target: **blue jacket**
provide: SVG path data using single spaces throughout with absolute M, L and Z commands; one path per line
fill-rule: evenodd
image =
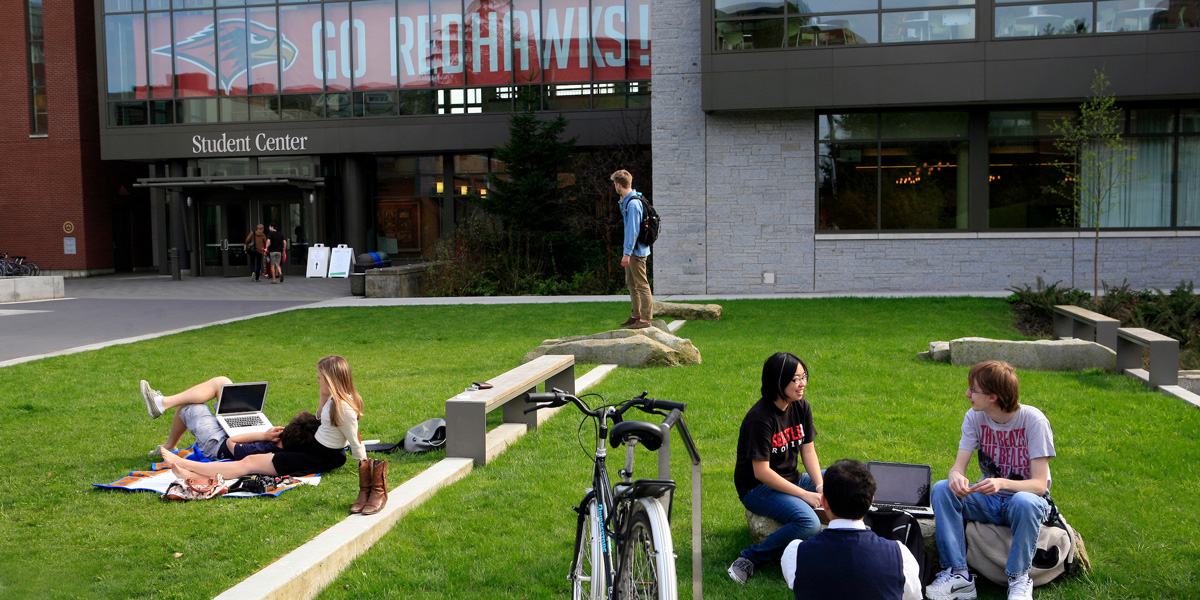
M 650 246 L 637 242 L 643 215 L 643 209 L 642 202 L 634 197 L 641 197 L 636 190 L 632 190 L 622 198 L 619 205 L 624 221 L 624 234 L 623 255 L 637 256 L 643 258 L 650 255 Z

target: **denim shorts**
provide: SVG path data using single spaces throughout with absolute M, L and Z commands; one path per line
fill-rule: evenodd
M 204 455 L 213 460 L 217 459 L 221 448 L 225 443 L 228 437 L 206 404 L 190 404 L 177 408 L 177 414 L 187 428 L 196 438 L 196 444 Z

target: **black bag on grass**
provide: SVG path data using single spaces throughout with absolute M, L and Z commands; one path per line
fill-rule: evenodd
M 868 513 L 864 518 L 864 522 L 874 533 L 882 538 L 899 541 L 906 546 L 915 558 L 918 564 L 920 580 L 923 588 L 929 581 L 928 559 L 925 552 L 925 545 L 919 522 L 912 515 L 905 511 L 888 508 L 882 508 Z

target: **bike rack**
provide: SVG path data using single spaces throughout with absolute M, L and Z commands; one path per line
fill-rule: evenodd
M 673 428 L 677 428 L 681 438 L 690 456 L 692 467 L 691 485 L 692 489 L 692 560 L 693 598 L 697 600 L 703 598 L 702 588 L 701 531 L 701 480 L 700 457 L 682 415 L 679 410 L 673 410 L 660 426 L 663 432 L 663 443 L 658 451 L 659 471 L 659 479 L 672 479 L 670 475 L 670 433 Z M 670 517 L 670 508 L 673 504 L 673 490 L 668 505 L 668 517 Z

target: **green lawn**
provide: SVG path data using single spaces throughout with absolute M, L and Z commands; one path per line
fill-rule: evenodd
M 135 388 L 140 377 L 169 393 L 213 375 L 272 382 L 268 412 L 277 420 L 316 403 L 315 361 L 330 352 L 347 356 L 367 405 L 363 436 L 396 439 L 412 424 L 444 412 L 444 401 L 469 383 L 510 369 L 541 339 L 601 330 L 624 316 L 615 304 L 301 310 L 125 346 L 0 369 L 6 399 L 0 405 L 0 536 L 0 597 L 209 598 L 342 519 L 356 492 L 356 474 L 346 467 L 327 476 L 321 486 L 287 493 L 278 499 L 221 500 L 189 504 L 163 503 L 154 494 L 102 491 L 89 486 L 147 466 L 145 453 L 165 436 L 166 422 L 148 420 Z M 822 464 L 844 457 L 928 463 L 941 475 L 951 462 L 963 413 L 966 369 L 914 359 L 928 342 L 972 335 L 1016 339 L 1007 305 L 1000 299 L 823 299 L 726 302 L 723 321 L 689 323 L 682 331 L 703 353 L 704 365 L 675 369 L 619 369 L 593 390 L 615 401 L 641 392 L 689 403 L 688 421 L 703 457 L 703 538 L 705 595 L 712 598 L 787 597 L 779 569 L 764 569 L 744 588 L 727 579 L 725 569 L 748 540 L 742 508 L 732 487 L 737 424 L 756 395 L 762 361 L 776 350 L 790 350 L 806 359 Z M 1112 375 L 1022 372 L 1023 400 L 1044 410 L 1055 428 L 1058 456 L 1052 463 L 1055 500 L 1086 541 L 1096 572 L 1089 578 L 1061 582 L 1035 591 L 1039 598 L 1193 598 L 1200 595 L 1194 573 L 1200 529 L 1192 492 L 1200 483 L 1194 459 L 1199 454 L 1200 410 Z M 589 464 L 576 438 L 579 418 L 565 411 L 490 464 L 450 487 L 410 514 L 321 594 L 325 598 L 559 598 L 564 594 L 574 520 L 570 509 L 586 484 Z M 690 505 L 681 493 L 674 511 L 682 597 L 690 597 Z M 441 452 L 415 457 L 391 457 L 392 486 L 441 458 Z M 690 489 L 681 447 L 674 460 L 681 489 Z M 257 348 L 267 341 L 280 347 L 265 364 Z M 1002 591 L 985 585 L 980 597 L 1003 598 Z M 648 455 L 638 476 L 654 476 Z

